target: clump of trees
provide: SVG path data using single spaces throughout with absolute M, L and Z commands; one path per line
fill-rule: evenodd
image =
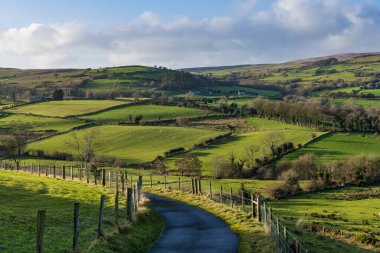
M 186 154 L 185 156 L 177 160 L 176 160 L 175 164 L 182 176 L 186 175 L 189 176 L 193 176 L 200 175 L 201 163 L 198 157 L 194 156 L 190 154 Z
M 260 117 L 274 119 L 288 123 L 302 125 L 324 130 L 329 129 L 333 130 L 354 131 L 363 131 L 380 132 L 380 107 L 374 107 L 364 108 L 361 106 L 353 104 L 336 105 L 331 103 L 327 98 L 308 98 L 293 96 L 284 97 L 284 102 L 276 103 L 264 98 L 257 98 L 251 101 L 246 105 L 252 115 L 256 115 Z
M 54 90 L 52 97 L 53 100 L 63 100 L 64 96 L 64 93 L 62 89 L 58 89 Z
M 308 180 L 307 184 L 305 185 L 304 190 L 309 191 L 319 190 L 331 187 L 350 185 L 357 185 L 355 186 L 375 184 L 380 182 L 380 157 L 363 155 L 350 158 L 348 160 L 341 162 L 329 162 L 317 163 L 314 154 L 310 153 L 306 153 L 298 158 L 297 160 L 291 161 L 284 160 L 278 163 L 275 169 L 278 178 L 283 180 L 283 184 L 270 189 L 273 198 L 283 198 L 291 194 L 293 194 L 301 190 L 299 186 L 299 180 Z

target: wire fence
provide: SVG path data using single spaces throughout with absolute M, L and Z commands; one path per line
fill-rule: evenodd
M 181 176 L 153 175 L 142 176 L 135 172 L 130 172 L 126 169 L 112 168 L 106 168 L 88 169 L 77 166 L 62 166 L 35 164 L 27 164 L 9 163 L 3 162 L 1 165 L 5 170 L 18 171 L 35 175 L 66 180 L 70 180 L 100 186 L 98 187 L 109 188 L 115 192 L 115 202 L 114 206 L 115 226 L 120 226 L 120 213 L 122 209 L 119 208 L 120 199 L 125 196 L 125 215 L 127 223 L 132 221 L 133 214 L 138 211 L 138 207 L 141 200 L 142 193 L 142 189 L 147 187 L 159 189 L 174 190 L 190 194 L 205 196 L 212 200 L 243 211 L 266 227 L 270 236 L 276 243 L 278 252 L 285 253 L 307 253 L 309 252 L 302 244 L 295 235 L 289 232 L 286 226 L 282 224 L 279 219 L 273 215 L 272 209 L 260 194 L 249 192 L 244 189 L 234 189 L 219 182 L 198 178 Z M 99 208 L 99 222 L 97 232 L 97 237 L 101 238 L 104 234 L 101 228 L 101 208 Z
M 212 200 L 246 212 L 251 217 L 264 225 L 272 239 L 275 241 L 279 253 L 307 253 L 309 252 L 302 244 L 295 235 L 289 232 L 285 226 L 281 224 L 280 219 L 274 216 L 271 208 L 261 195 L 249 192 L 243 189 L 236 190 L 221 183 L 214 182 L 210 180 L 197 178 L 165 176 L 150 176 L 149 182 L 145 182 L 145 187 L 159 188 L 160 189 L 175 190 L 196 195 L 202 195 Z
M 0 252 L 35 252 L 39 253 L 46 252 L 88 252 L 102 239 L 106 236 L 120 231 L 134 220 L 142 201 L 142 189 L 143 185 L 141 176 L 129 176 L 120 170 L 109 169 L 91 170 L 79 167 L 69 166 L 60 166 L 36 164 L 27 164 L 11 163 L 1 162 L 0 167 L 4 170 L 29 174 L 36 176 L 52 178 L 69 181 L 76 181 L 110 189 L 111 194 L 107 195 L 115 200 L 107 199 L 105 195 L 100 195 L 99 206 L 90 205 L 87 203 L 73 203 L 73 210 L 69 212 L 67 204 L 58 205 L 56 201 L 47 207 L 42 205 L 36 210 L 37 214 L 37 219 L 19 213 L 20 219 L 17 214 L 12 214 L 11 217 L 0 217 L 0 225 L 11 230 L 10 234 L 0 236 Z M 48 238 L 47 236 L 57 237 L 59 233 L 60 246 L 54 244 L 58 238 Z M 90 231 L 89 235 L 85 238 L 79 232 Z M 71 237 L 68 233 L 70 226 L 72 230 Z M 36 223 L 36 226 L 31 226 L 32 223 Z M 63 244 L 65 248 L 61 249 Z M 26 216 L 28 220 L 24 220 Z M 71 239 L 71 243 L 67 243 Z

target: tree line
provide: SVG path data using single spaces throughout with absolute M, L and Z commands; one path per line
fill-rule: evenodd
M 361 131 L 380 132 L 380 107 L 375 107 L 363 108 L 362 106 L 351 104 L 338 105 L 325 98 L 309 98 L 294 96 L 289 96 L 284 98 L 284 102 L 275 102 L 262 98 L 258 98 L 254 99 L 247 104 L 247 108 L 250 110 L 250 114 L 271 119 L 275 119 L 281 121 L 292 124 L 302 125 L 323 130 L 344 131 Z

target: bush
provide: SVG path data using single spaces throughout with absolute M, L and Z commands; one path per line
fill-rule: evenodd
M 368 234 L 360 234 L 356 236 L 356 240 L 363 244 L 370 245 L 376 245 L 379 241 L 375 236 L 375 235 L 371 233 L 366 233 Z
M 277 186 L 273 186 L 268 189 L 268 192 L 270 196 L 274 199 L 278 200 L 279 199 L 283 199 L 289 196 L 291 193 L 290 189 L 284 184 Z
M 326 185 L 323 181 L 319 180 L 309 180 L 311 181 L 307 181 L 304 186 L 304 190 L 309 192 L 319 190 L 326 188 Z

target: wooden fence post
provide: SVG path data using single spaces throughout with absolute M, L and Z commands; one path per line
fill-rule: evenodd
M 251 209 L 252 217 L 251 215 L 252 219 L 256 216 L 255 211 L 255 206 L 253 194 L 251 194 Z
M 200 177 L 199 179 L 199 195 L 202 195 L 202 187 L 201 182 L 202 182 Z
M 116 191 L 119 191 L 119 173 L 120 173 L 118 169 L 115 173 L 116 175 Z
M 138 192 L 138 200 L 140 204 L 141 193 L 142 195 L 142 190 L 143 182 L 142 177 L 143 176 L 139 175 L 138 182 L 139 187 Z
M 195 190 L 195 194 L 198 195 L 198 180 L 196 179 L 194 179 Z
M 244 197 L 244 193 L 245 192 L 241 191 L 241 199 L 242 209 L 244 212 L 245 204 Z
M 261 206 L 260 195 L 258 195 L 257 198 L 257 205 L 256 203 L 257 207 L 257 219 L 260 223 L 262 221 L 261 218 Z
M 105 169 L 102 169 L 102 186 L 105 187 L 106 181 L 106 173 Z
M 16 169 L 18 172 L 19 168 L 19 161 L 17 161 L 16 164 Z
M 39 162 L 38 164 L 38 176 L 42 175 L 41 174 L 41 167 Z
M 136 185 L 134 185 L 133 188 L 133 192 L 134 206 L 134 211 L 138 210 L 137 209 L 137 204 L 136 189 Z
M 125 192 L 125 183 L 124 172 L 121 172 L 121 177 L 122 191 L 123 195 Z
M 66 170 L 65 165 L 62 165 L 62 177 L 64 181 L 66 178 Z
M 73 182 L 74 179 L 73 166 L 70 166 L 70 173 L 71 179 Z
M 220 201 L 222 204 L 223 200 L 223 187 L 221 184 L 220 189 Z
M 118 216 L 119 218 L 119 193 L 120 192 L 116 191 L 115 198 L 115 226 L 118 227 L 119 227 Z
M 181 191 L 181 179 L 179 176 L 178 181 L 178 191 Z
M 113 187 L 112 186 L 112 174 L 111 170 L 108 171 L 109 177 L 109 188 Z
M 279 218 L 276 218 L 276 231 L 277 243 L 280 248 L 280 225 Z
M 132 189 L 133 188 L 129 187 L 127 189 L 127 201 L 126 206 L 127 204 L 126 209 L 126 217 L 129 222 L 132 222 Z
M 100 204 L 99 213 L 98 230 L 98 238 L 100 238 L 104 236 L 103 229 L 103 214 L 104 206 L 105 196 L 103 195 L 101 195 Z
M 212 200 L 213 199 L 212 192 L 212 184 L 210 180 L 209 185 L 209 189 L 210 199 Z
M 150 174 L 150 183 L 151 189 L 153 186 L 152 176 Z
M 38 211 L 37 224 L 37 238 L 36 249 L 36 253 L 43 253 L 44 249 L 44 233 L 45 227 L 46 211 L 42 210 L 40 211 Z
M 283 233 L 285 244 L 285 253 L 288 253 L 288 246 L 287 248 L 288 244 L 288 240 L 287 229 L 285 225 L 284 228 Z
M 230 206 L 233 207 L 232 193 L 232 188 L 230 188 Z
M 167 186 L 167 179 L 165 174 L 164 176 L 164 187 L 166 190 Z
M 31 173 L 33 176 L 34 172 L 34 165 L 32 162 L 31 167 Z M 19 167 L 16 169 L 19 170 Z
M 80 205 L 79 203 L 75 203 L 74 208 L 74 226 L 73 243 L 73 253 L 77 253 L 79 249 L 78 248 L 79 227 L 79 215 Z
M 56 178 L 56 167 L 54 164 L 53 169 L 53 177 Z
M 192 189 L 192 194 L 195 194 L 194 181 L 193 177 L 192 179 L 191 177 Z
M 48 177 L 48 166 L 45 166 L 45 177 Z

